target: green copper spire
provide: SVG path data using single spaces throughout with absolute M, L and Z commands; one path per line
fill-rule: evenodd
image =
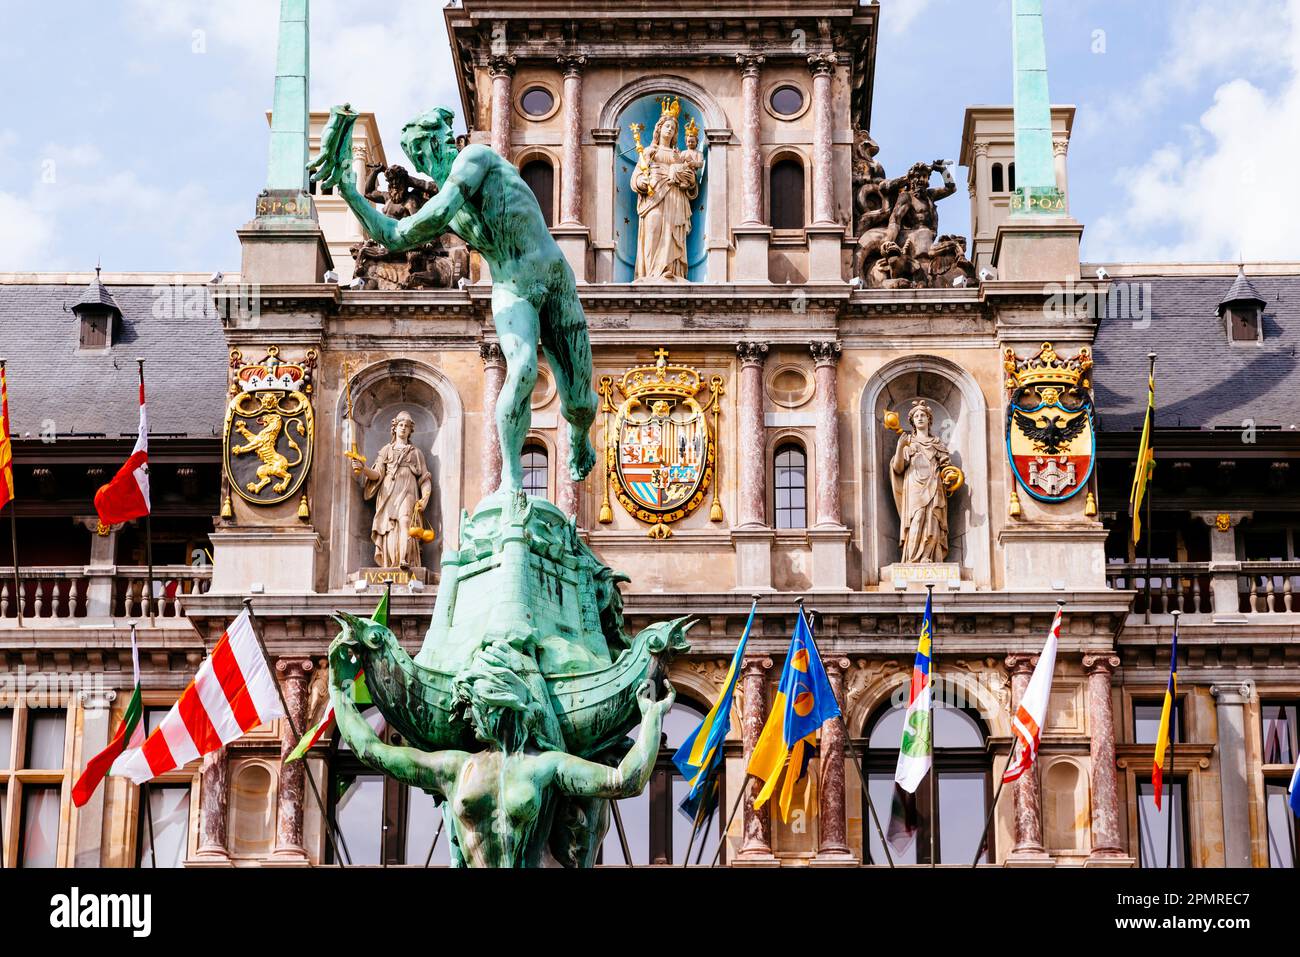
M 1014 88 L 1015 157 L 1017 190 L 1012 199 L 1012 213 L 1064 213 L 1063 198 L 1057 188 L 1053 155 L 1051 105 L 1048 82 L 1042 0 L 1013 0 L 1012 25 Z
M 309 57 L 310 51 L 309 0 L 281 0 L 277 64 L 270 145 L 267 191 L 288 191 L 305 192 L 307 188 L 306 168 L 309 151 Z

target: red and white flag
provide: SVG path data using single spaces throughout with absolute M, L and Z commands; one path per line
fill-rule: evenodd
M 123 523 L 149 514 L 151 510 L 150 499 L 148 453 L 148 431 L 143 374 L 142 370 L 139 390 L 140 414 L 137 440 L 131 455 L 110 482 L 100 488 L 95 494 L 94 503 L 101 523 L 106 526 Z
M 129 778 L 138 785 L 232 742 L 258 726 L 284 715 L 275 682 L 253 629 L 249 613 L 246 609 L 230 626 L 181 697 L 141 746 L 124 752 L 112 766 L 111 774 Z
M 1037 757 L 1042 728 L 1045 722 L 1059 639 L 1059 631 L 1062 623 L 1063 605 L 1059 605 L 1044 648 L 1012 721 L 1012 730 L 1020 746 L 1013 762 L 1008 765 L 1003 777 L 1004 782 L 1014 782 L 1031 767 Z

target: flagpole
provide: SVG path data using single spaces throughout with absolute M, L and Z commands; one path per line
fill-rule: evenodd
M 151 490 L 149 508 L 145 515 L 147 578 L 144 591 L 151 626 L 156 624 L 153 592 L 154 572 L 152 545 L 151 515 L 152 511 L 152 488 Z M 137 358 L 141 395 L 144 396 L 144 368 L 145 358 Z M 151 479 L 151 469 L 149 469 Z
M 1008 755 L 1007 763 L 994 794 L 981 834 L 981 841 L 977 848 L 970 867 L 976 868 L 981 855 L 985 850 L 989 843 L 988 839 L 990 826 L 992 822 L 1001 793 L 1006 782 L 1005 774 L 1007 769 L 1011 766 L 1019 742 L 1019 738 L 1013 738 L 1012 745 Z
M 617 800 L 611 800 L 610 805 L 625 862 L 630 869 L 636 866 L 633 863 L 620 812 L 618 808 Z
M 735 800 L 722 834 L 713 859 L 710 866 L 711 868 L 717 865 L 726 842 L 726 837 L 729 832 L 744 794 L 750 776 L 747 771 L 743 778 Z
M 15 589 L 17 620 L 18 627 L 23 627 L 23 605 L 24 597 L 22 593 L 17 544 L 16 517 L 16 496 L 9 502 L 12 555 L 12 569 Z M 6 360 L 0 357 L 0 383 L 4 383 L 6 387 L 4 398 L 7 411 L 7 381 L 5 377 Z M 8 429 L 9 424 L 6 416 L 5 422 L 0 422 L 0 427 L 6 430 L 5 437 L 9 443 L 11 454 L 10 472 L 12 476 L 12 438 Z M 0 867 L 3 866 L 3 855 L 0 849 Z M 2 831 L 0 831 L 0 839 L 2 839 Z
M 934 702 L 937 683 L 937 663 L 935 653 L 937 627 L 935 626 L 932 602 L 934 583 L 927 583 L 926 587 L 928 594 L 927 601 L 931 609 L 931 627 L 930 666 L 930 692 L 928 700 L 929 716 L 928 726 L 929 730 L 929 750 L 931 765 L 929 772 L 930 780 L 929 784 L 930 812 L 929 820 L 930 866 L 936 868 L 936 847 L 937 791 L 936 781 L 937 777 L 937 758 L 935 749 Z
M 707 837 L 700 842 L 699 849 L 696 855 L 695 865 L 697 866 L 701 863 L 703 854 L 707 843 Z M 717 805 L 715 804 L 706 821 L 704 827 L 704 832 L 706 836 L 717 811 Z
M 331 827 L 332 822 L 308 764 L 304 764 L 304 774 L 321 812 L 325 825 L 326 838 L 334 855 L 340 866 L 344 866 L 333 833 L 337 826 Z M 251 629 L 270 671 L 274 673 L 274 666 L 262 636 L 259 622 L 253 609 L 251 597 L 245 597 L 242 603 L 249 616 Z M 295 739 L 300 741 L 302 736 L 292 715 L 279 682 L 272 674 L 272 679 L 285 714 L 285 718 Z M 350 862 L 350 854 L 340 830 L 337 835 Z
M 1169 759 L 1169 797 L 1168 808 L 1166 869 L 1172 869 L 1173 823 L 1175 811 L 1174 795 L 1175 757 L 1175 747 L 1178 735 L 1178 703 L 1177 682 L 1175 677 L 1171 697 L 1171 717 Z M 1172 612 L 1174 619 L 1174 633 L 1176 637 L 1178 621 L 1181 611 L 1176 609 Z M 1171 660 L 1171 673 L 1176 675 L 1176 661 Z M 1176 657 L 1177 652 L 1176 641 L 1171 650 L 1171 656 Z
M 426 869 L 430 867 L 431 861 L 445 824 L 445 814 L 440 816 L 440 821 L 424 865 Z
M 149 783 L 147 782 L 141 786 L 140 790 L 145 809 L 145 814 L 150 842 L 150 848 L 151 868 L 157 868 L 157 852 L 149 788 Z
M 1151 473 L 1147 461 L 1138 462 L 1138 469 L 1148 469 L 1147 479 L 1144 484 L 1146 495 L 1146 521 L 1147 527 L 1145 589 L 1145 607 L 1144 624 L 1151 624 L 1151 579 L 1152 557 L 1152 509 L 1153 485 Z M 1149 374 L 1149 408 L 1150 426 L 1148 434 L 1147 453 L 1148 460 L 1155 438 L 1155 412 L 1154 403 L 1150 398 L 1150 392 L 1154 377 L 1156 353 L 1152 352 L 1147 355 L 1150 363 Z

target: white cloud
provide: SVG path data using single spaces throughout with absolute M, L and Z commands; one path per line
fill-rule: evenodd
M 1284 20 L 1268 41 L 1274 60 L 1285 76 L 1269 90 L 1240 77 L 1221 84 L 1197 125 L 1183 129 L 1181 141 L 1168 143 L 1153 151 L 1144 164 L 1117 173 L 1118 195 L 1111 211 L 1089 225 L 1089 260 L 1176 260 L 1295 259 L 1300 253 L 1293 227 L 1300 215 L 1300 195 L 1287 177 L 1300 146 L 1300 0 L 1287 0 Z M 1192 49 L 1201 49 L 1201 39 L 1172 53 L 1171 59 L 1184 62 Z M 1175 43 L 1186 43 L 1185 31 L 1180 28 Z
M 881 18 L 881 23 L 890 33 L 897 34 L 901 33 L 920 17 L 931 4 L 933 0 L 888 0 L 882 5 Z

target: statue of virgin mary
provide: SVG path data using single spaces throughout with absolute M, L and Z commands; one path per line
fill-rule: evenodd
M 698 128 L 690 118 L 687 127 L 687 150 L 678 150 L 680 99 L 665 98 L 649 144 L 643 149 L 631 178 L 631 187 L 638 197 L 637 212 L 639 222 L 634 280 L 650 282 L 686 282 L 688 266 L 687 241 L 691 230 L 692 202 L 698 197 L 703 158 L 698 149 Z

